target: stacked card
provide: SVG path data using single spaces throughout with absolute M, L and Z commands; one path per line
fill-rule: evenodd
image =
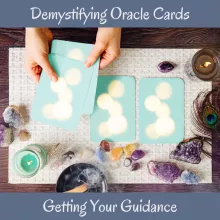
M 43 70 L 37 90 L 31 113 L 32 119 L 47 124 L 73 131 L 75 130 L 82 114 L 92 114 L 93 110 L 96 91 L 98 73 L 99 63 L 99 59 L 91 68 L 87 68 L 83 65 L 85 61 L 92 49 L 94 45 L 63 41 L 53 40 L 51 52 L 48 58 L 51 64 L 55 70 L 58 76 L 58 82 L 52 82 Z

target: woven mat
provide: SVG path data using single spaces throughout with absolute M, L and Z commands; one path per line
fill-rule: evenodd
M 121 164 L 118 169 L 112 169 L 106 165 L 100 165 L 95 161 L 95 157 L 82 161 L 78 157 L 67 163 L 55 171 L 50 169 L 50 163 L 34 177 L 26 179 L 20 177 L 13 172 L 12 167 L 12 158 L 15 153 L 28 144 L 33 143 L 41 144 L 47 151 L 54 143 L 61 143 L 63 146 L 61 153 L 71 149 L 78 151 L 84 147 L 89 147 L 95 149 L 97 143 L 90 143 L 90 123 L 89 116 L 83 116 L 76 132 L 72 133 L 65 130 L 31 121 L 24 127 L 31 133 L 32 137 L 28 142 L 21 142 L 16 138 L 9 148 L 9 183 L 18 184 L 24 183 L 35 184 L 54 184 L 62 171 L 64 169 L 72 163 L 81 162 L 88 162 L 97 166 L 104 172 L 109 183 L 164 183 L 155 177 L 149 174 L 147 168 L 147 162 L 151 160 L 162 161 L 169 161 L 169 152 L 174 149 L 176 145 L 161 144 L 151 145 L 142 145 L 141 148 L 147 151 L 148 155 L 141 160 L 142 166 L 140 170 L 132 172 Z M 187 72 L 190 72 L 190 64 L 192 57 L 197 50 L 193 49 L 122 49 L 120 58 L 101 72 L 99 74 L 122 75 L 136 76 L 136 99 L 136 108 L 138 109 L 138 92 L 140 78 L 145 77 L 179 77 L 185 80 L 185 137 L 192 137 L 190 114 L 191 106 L 194 99 L 200 91 L 211 89 L 211 83 L 203 82 L 189 77 Z M 11 48 L 9 51 L 9 100 L 10 104 L 19 105 L 24 105 L 29 112 L 35 95 L 36 86 L 29 77 L 23 68 L 24 56 L 24 48 Z M 182 162 L 176 162 L 181 169 L 189 169 L 197 173 L 201 178 L 202 183 L 212 183 L 212 165 L 211 160 L 202 155 L 202 160 L 200 164 L 194 165 Z M 166 74 L 159 73 L 156 68 L 159 62 L 167 60 L 177 63 L 177 67 L 170 73 Z M 136 140 L 138 143 L 138 114 L 136 119 L 137 125 Z M 126 143 L 116 143 L 117 146 L 120 145 L 124 146 Z M 178 180 L 174 183 L 181 183 L 181 180 Z

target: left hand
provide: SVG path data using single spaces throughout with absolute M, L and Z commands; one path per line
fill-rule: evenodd
M 86 61 L 85 64 L 86 67 L 91 67 L 95 62 L 98 58 L 100 56 L 101 56 L 100 63 L 100 69 L 102 69 L 115 60 L 120 54 L 120 50 L 121 32 L 121 28 L 99 28 L 97 33 L 95 46 L 94 47 Z

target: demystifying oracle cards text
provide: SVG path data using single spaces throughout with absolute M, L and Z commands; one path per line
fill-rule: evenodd
M 56 20 L 59 26 L 63 22 L 70 20 L 77 21 L 75 20 L 81 21 L 84 26 L 89 20 L 97 20 L 100 25 L 104 25 L 110 20 L 125 20 L 129 21 L 142 20 L 149 20 L 152 18 L 158 20 L 170 21 L 173 20 L 186 20 L 190 19 L 190 12 L 185 11 L 183 7 L 176 11 L 167 11 L 162 7 L 158 7 L 151 12 L 145 11 L 142 6 L 139 11 L 125 11 L 119 7 L 114 7 L 111 9 L 106 9 L 102 11 L 97 11 L 92 7 L 87 9 L 82 7 L 82 8 L 77 7 L 72 9 L 72 11 L 64 12 L 66 11 L 44 11 L 38 7 L 30 7 L 31 12 L 31 16 L 32 20 L 37 20 L 37 19 L 45 21 L 50 20 Z

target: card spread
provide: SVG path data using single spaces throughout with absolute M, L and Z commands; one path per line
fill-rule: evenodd
M 95 103 L 94 111 L 90 118 L 90 127 L 91 141 L 98 142 L 104 139 L 113 142 L 117 141 L 120 142 L 127 142 L 135 140 L 135 81 L 134 77 L 126 76 L 98 76 L 98 82 Z
M 144 78 L 140 80 L 139 97 L 139 135 L 140 143 L 147 144 L 167 144 L 178 143 L 184 139 L 184 81 L 179 78 Z
M 76 128 L 80 119 L 86 99 L 88 93 L 88 89 L 92 81 L 93 73 L 89 68 L 85 68 L 84 63 L 80 61 L 70 59 L 63 56 L 59 56 L 54 54 L 49 54 L 49 61 L 55 70 L 58 76 L 58 82 L 52 82 L 48 75 L 43 71 L 38 85 L 34 102 L 32 106 L 32 110 L 31 115 L 32 119 L 43 123 L 63 128 L 69 130 L 74 131 Z
M 51 53 L 61 55 L 67 57 L 71 59 L 78 60 L 84 63 L 92 50 L 94 46 L 93 44 L 89 44 L 74 42 L 59 40 L 53 40 L 51 49 Z M 98 73 L 99 67 L 99 60 L 101 59 L 98 59 L 93 66 L 89 68 L 93 73 L 92 79 L 86 99 L 82 114 L 92 114 L 94 106 L 95 97 L 97 84 Z

